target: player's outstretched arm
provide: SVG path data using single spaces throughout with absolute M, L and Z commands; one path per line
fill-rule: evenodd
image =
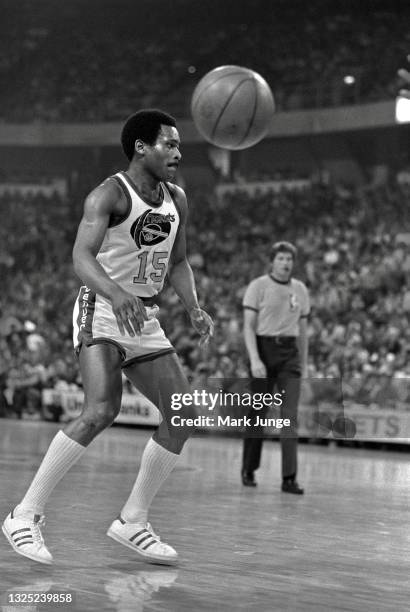
M 178 208 L 180 215 L 180 224 L 177 235 L 170 258 L 170 267 L 168 273 L 169 280 L 175 291 L 180 298 L 191 319 L 192 324 L 195 329 L 201 336 L 200 345 L 205 345 L 213 334 L 214 325 L 212 319 L 205 311 L 200 308 L 197 296 L 194 276 L 186 255 L 186 235 L 187 205 L 186 197 L 183 190 L 173 185 L 172 193 L 178 204 Z
M 405 84 L 404 88 L 402 88 L 399 92 L 400 96 L 406 97 L 410 99 L 410 72 L 407 68 L 402 68 L 398 70 L 398 74 L 403 80 Z M 410 55 L 409 56 L 408 54 L 407 59 L 410 64 Z
M 73 250 L 73 260 L 75 272 L 86 285 L 96 293 L 104 297 L 110 301 L 121 335 L 127 333 L 132 336 L 140 333 L 147 315 L 142 301 L 125 291 L 115 282 L 111 279 L 96 259 L 108 227 L 111 214 L 121 214 L 121 195 L 116 185 L 112 181 L 107 181 L 92 191 L 85 201 L 83 216 L 79 226 Z

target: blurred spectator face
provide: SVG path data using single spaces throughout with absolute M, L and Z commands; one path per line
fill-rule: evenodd
M 392 326 L 390 326 L 387 331 L 387 333 L 386 335 L 389 340 L 393 340 L 397 339 L 400 335 L 400 331 L 399 329 Z
M 44 350 L 46 346 L 46 345 L 45 341 L 43 337 L 37 333 L 30 333 L 27 337 L 26 339 L 26 343 L 29 350 L 36 351 Z
M 8 340 L 10 348 L 13 352 L 22 350 L 24 347 L 24 343 L 19 333 L 15 331 L 14 331 L 8 336 Z
M 209 369 L 207 365 L 203 363 L 199 363 L 195 371 L 194 375 L 197 385 L 201 380 L 203 384 L 205 384 L 209 374 Z
M 333 249 L 324 254 L 324 259 L 325 263 L 329 265 L 335 265 L 339 260 L 339 253 L 335 250 Z
M 26 404 L 24 412 L 31 417 L 37 417 L 39 420 L 41 417 L 41 393 L 36 389 L 28 389 L 26 397 Z
M 4 314 L 1 311 L 0 328 L 0 334 L 4 336 L 8 336 L 14 332 L 18 332 L 22 327 L 21 323 L 19 322 L 17 318 L 11 315 Z
M 41 361 L 41 356 L 39 352 L 39 351 L 28 350 L 26 353 L 26 357 L 28 362 L 33 366 L 37 365 L 42 362 Z
M 54 362 L 54 366 L 53 368 L 56 376 L 59 377 L 65 378 L 66 370 L 66 364 L 63 359 L 58 359 Z
M 336 325 L 335 326 L 333 332 L 333 339 L 337 342 L 343 342 L 345 338 L 345 334 L 346 330 L 344 325 L 340 324 Z

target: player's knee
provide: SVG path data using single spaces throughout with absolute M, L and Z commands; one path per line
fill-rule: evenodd
M 153 434 L 153 439 L 161 446 L 170 452 L 178 455 L 181 453 L 184 446 L 189 436 L 180 438 L 176 438 L 172 436 L 163 436 L 157 431 Z
M 87 406 L 84 411 L 82 416 L 82 420 L 85 426 L 94 431 L 99 432 L 112 424 L 119 412 L 120 408 L 120 404 L 118 405 L 113 402 L 101 402 L 91 406 Z
M 181 452 L 185 443 L 195 432 L 197 428 L 197 423 L 196 418 L 198 415 L 194 407 L 185 406 L 184 408 L 178 411 L 166 411 L 163 415 L 163 419 L 153 437 L 156 442 L 171 452 L 178 454 Z
M 198 426 L 198 417 L 200 413 L 196 409 L 194 406 L 184 406 L 180 411 L 174 412 L 170 417 L 168 414 L 167 421 L 168 429 L 171 438 L 181 442 L 181 451 L 184 442 L 194 434 Z

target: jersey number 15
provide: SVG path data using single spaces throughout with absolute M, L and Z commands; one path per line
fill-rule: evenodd
M 156 283 L 161 283 L 164 278 L 166 272 L 167 266 L 168 252 L 155 251 L 152 256 L 152 261 L 151 265 L 154 270 L 147 274 L 147 263 L 149 252 L 147 251 L 143 251 L 137 255 L 139 262 L 139 266 L 138 275 L 133 277 L 133 283 L 143 284 L 147 284 L 148 279 Z

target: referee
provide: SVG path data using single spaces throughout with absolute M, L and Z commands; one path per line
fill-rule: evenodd
M 308 290 L 304 284 L 291 276 L 296 256 L 296 247 L 288 242 L 282 241 L 274 244 L 271 253 L 271 272 L 252 281 L 247 288 L 243 299 L 244 317 L 244 339 L 250 363 L 252 393 L 280 393 L 282 398 L 281 418 L 290 420 L 290 427 L 284 427 L 281 431 L 282 470 L 282 491 L 299 495 L 305 493 L 296 481 L 297 467 L 297 411 L 300 393 L 301 377 L 306 375 L 308 346 L 306 328 L 310 305 Z M 257 424 L 257 417 L 265 418 L 269 407 L 259 410 L 251 409 L 249 416 L 252 424 L 246 430 L 243 447 L 242 480 L 244 486 L 256 486 L 254 471 L 259 468 L 263 439 L 263 427 Z

